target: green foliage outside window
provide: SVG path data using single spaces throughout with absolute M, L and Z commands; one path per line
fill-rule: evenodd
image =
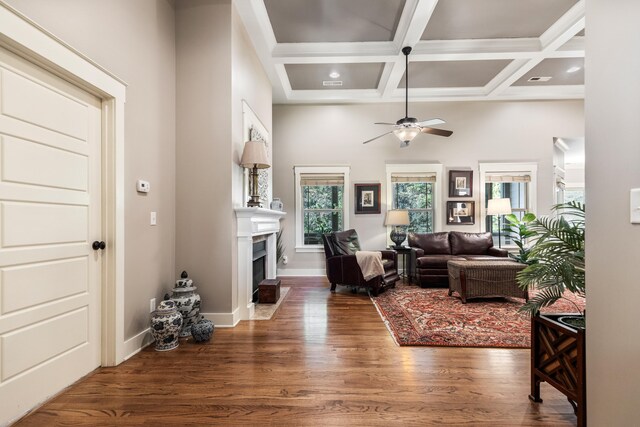
M 322 243 L 321 236 L 323 234 L 335 231 L 339 231 L 343 229 L 343 205 L 344 187 L 341 185 L 310 185 L 302 187 L 303 203 L 304 244 L 314 245 Z
M 409 182 L 405 183 L 393 183 L 393 204 L 394 209 L 405 209 L 409 211 L 410 224 L 407 230 L 420 233 L 433 232 L 433 184 L 428 182 Z

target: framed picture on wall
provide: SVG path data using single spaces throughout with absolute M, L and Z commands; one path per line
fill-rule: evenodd
M 380 195 L 381 183 L 375 184 L 355 184 L 355 214 L 378 214 L 381 212 L 380 203 Z
M 473 171 L 469 170 L 449 170 L 449 197 L 473 197 L 473 180 L 472 182 L 473 175 Z
M 473 225 L 475 222 L 475 201 L 447 201 L 447 225 Z

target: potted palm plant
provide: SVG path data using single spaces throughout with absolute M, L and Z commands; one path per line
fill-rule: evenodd
M 569 301 L 576 307 L 579 314 L 573 318 L 561 319 L 567 322 L 573 327 L 580 327 L 584 328 L 585 322 L 584 312 L 570 299 L 565 296 L 566 291 L 585 297 L 585 207 L 579 201 L 555 205 L 552 209 L 560 215 L 556 217 L 542 217 L 526 224 L 526 232 L 533 236 L 537 236 L 535 242 L 526 255 L 526 260 L 533 261 L 517 276 L 521 287 L 528 289 L 536 289 L 536 294 L 520 309 L 533 315 L 537 314 L 541 308 L 549 306 L 561 299 Z
M 578 426 L 586 426 L 586 375 L 585 352 L 585 313 L 570 299 L 565 296 L 567 291 L 583 297 L 585 293 L 585 206 L 577 202 L 555 205 L 552 209 L 559 214 L 556 218 L 542 217 L 528 224 L 527 228 L 536 233 L 536 239 L 528 254 L 529 260 L 535 260 L 519 273 L 518 280 L 521 286 L 526 289 L 535 288 L 536 292 L 520 310 L 532 314 L 531 371 L 531 393 L 529 398 L 536 402 L 542 402 L 540 395 L 540 382 L 545 381 L 567 396 L 576 413 Z M 579 315 L 540 314 L 541 308 L 549 306 L 561 299 L 566 299 L 576 306 Z

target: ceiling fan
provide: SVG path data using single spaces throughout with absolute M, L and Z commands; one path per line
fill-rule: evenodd
M 405 117 L 399 120 L 395 123 L 387 123 L 379 122 L 374 124 L 392 125 L 397 129 L 385 133 L 363 142 L 363 145 L 389 134 L 393 133 L 401 140 L 401 148 L 407 147 L 412 140 L 420 133 L 426 133 L 441 136 L 448 137 L 454 132 L 447 130 L 430 127 L 432 126 L 446 123 L 443 119 L 435 118 L 419 122 L 416 118 L 408 117 L 408 89 L 409 85 L 408 62 L 408 57 L 413 48 L 405 47 L 401 50 L 405 56 Z

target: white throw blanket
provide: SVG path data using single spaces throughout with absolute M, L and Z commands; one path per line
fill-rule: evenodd
M 357 261 L 362 272 L 363 276 L 366 281 L 378 276 L 384 275 L 384 268 L 382 262 L 382 256 L 381 252 L 373 251 L 358 251 L 355 253 Z

